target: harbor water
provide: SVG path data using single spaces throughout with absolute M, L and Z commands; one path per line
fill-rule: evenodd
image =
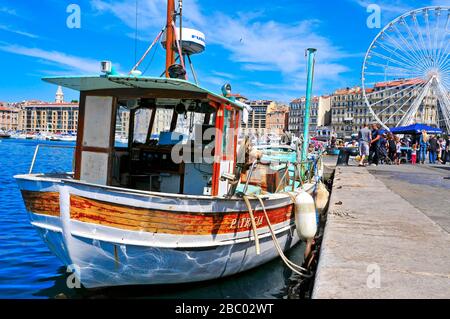
M 37 144 L 76 146 L 74 143 L 5 139 L 0 141 L 0 298 L 105 298 L 112 297 L 135 298 L 285 298 L 298 297 L 299 278 L 288 269 L 279 258 L 260 267 L 237 275 L 213 281 L 189 284 L 158 286 L 120 287 L 92 290 L 69 288 L 66 282 L 70 273 L 66 272 L 66 268 L 48 249 L 29 222 L 20 192 L 13 177 L 17 174 L 27 173 Z M 42 147 L 39 152 L 33 172 L 59 172 L 72 170 L 73 148 L 48 148 Z M 288 252 L 287 256 L 295 262 L 301 264 L 305 246 L 299 244 Z

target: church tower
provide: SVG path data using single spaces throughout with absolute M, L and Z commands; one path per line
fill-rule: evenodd
M 55 98 L 55 102 L 59 104 L 64 103 L 64 92 L 63 94 L 62 88 L 63 87 L 59 86 L 58 87 Z

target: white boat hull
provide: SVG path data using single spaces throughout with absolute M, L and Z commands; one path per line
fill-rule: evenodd
M 231 243 L 227 245 L 197 248 L 166 248 L 125 244 L 118 242 L 112 242 L 72 235 L 67 238 L 63 233 L 46 229 L 34 224 L 41 236 L 55 255 L 77 273 L 77 277 L 85 288 L 93 288 L 110 286 L 135 285 L 171 284 L 203 281 L 215 279 L 239 273 L 257 267 L 279 256 L 269 235 L 260 239 L 261 254 L 256 255 L 254 240 L 240 243 Z M 294 228 L 290 228 L 278 236 L 279 241 L 285 251 L 292 247 L 299 241 Z
M 177 195 L 171 197 L 143 194 L 145 192 L 124 193 L 111 188 L 99 187 L 49 178 L 41 178 L 34 175 L 16 176 L 24 199 L 31 222 L 50 249 L 62 262 L 73 270 L 85 288 L 127 285 L 184 283 L 215 279 L 245 271 L 270 261 L 278 256 L 268 228 L 262 217 L 262 211 L 256 200 L 252 200 L 260 244 L 261 254 L 256 254 L 255 241 L 245 205 L 242 200 L 229 200 Z M 291 198 L 286 194 L 273 194 L 271 199 L 265 200 L 266 208 L 281 246 L 285 252 L 300 240 L 296 233 Z M 163 206 L 178 210 L 194 218 L 206 218 L 190 221 L 186 219 L 186 225 L 170 224 L 171 219 L 188 218 L 174 214 L 171 218 L 160 221 L 164 226 L 155 231 L 149 231 L 154 223 L 154 214 L 158 214 Z M 129 211 L 125 204 L 133 207 L 131 220 L 124 220 Z M 139 220 L 135 229 L 133 218 Z M 202 209 L 198 216 L 193 213 Z

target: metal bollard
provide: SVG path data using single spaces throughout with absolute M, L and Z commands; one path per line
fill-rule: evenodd
M 344 148 L 341 148 L 339 153 L 336 166 L 348 166 L 349 157 L 352 156 L 357 156 L 358 154 L 358 148 L 342 147 Z

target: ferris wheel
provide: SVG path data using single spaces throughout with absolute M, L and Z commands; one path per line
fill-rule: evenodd
M 450 134 L 450 31 L 449 27 L 450 13 L 450 6 L 433 6 L 410 11 L 397 18 L 384 27 L 375 38 L 371 44 L 365 56 L 362 71 L 362 90 L 364 99 L 373 116 L 384 128 L 407 125 L 415 123 L 433 124 L 446 129 Z

